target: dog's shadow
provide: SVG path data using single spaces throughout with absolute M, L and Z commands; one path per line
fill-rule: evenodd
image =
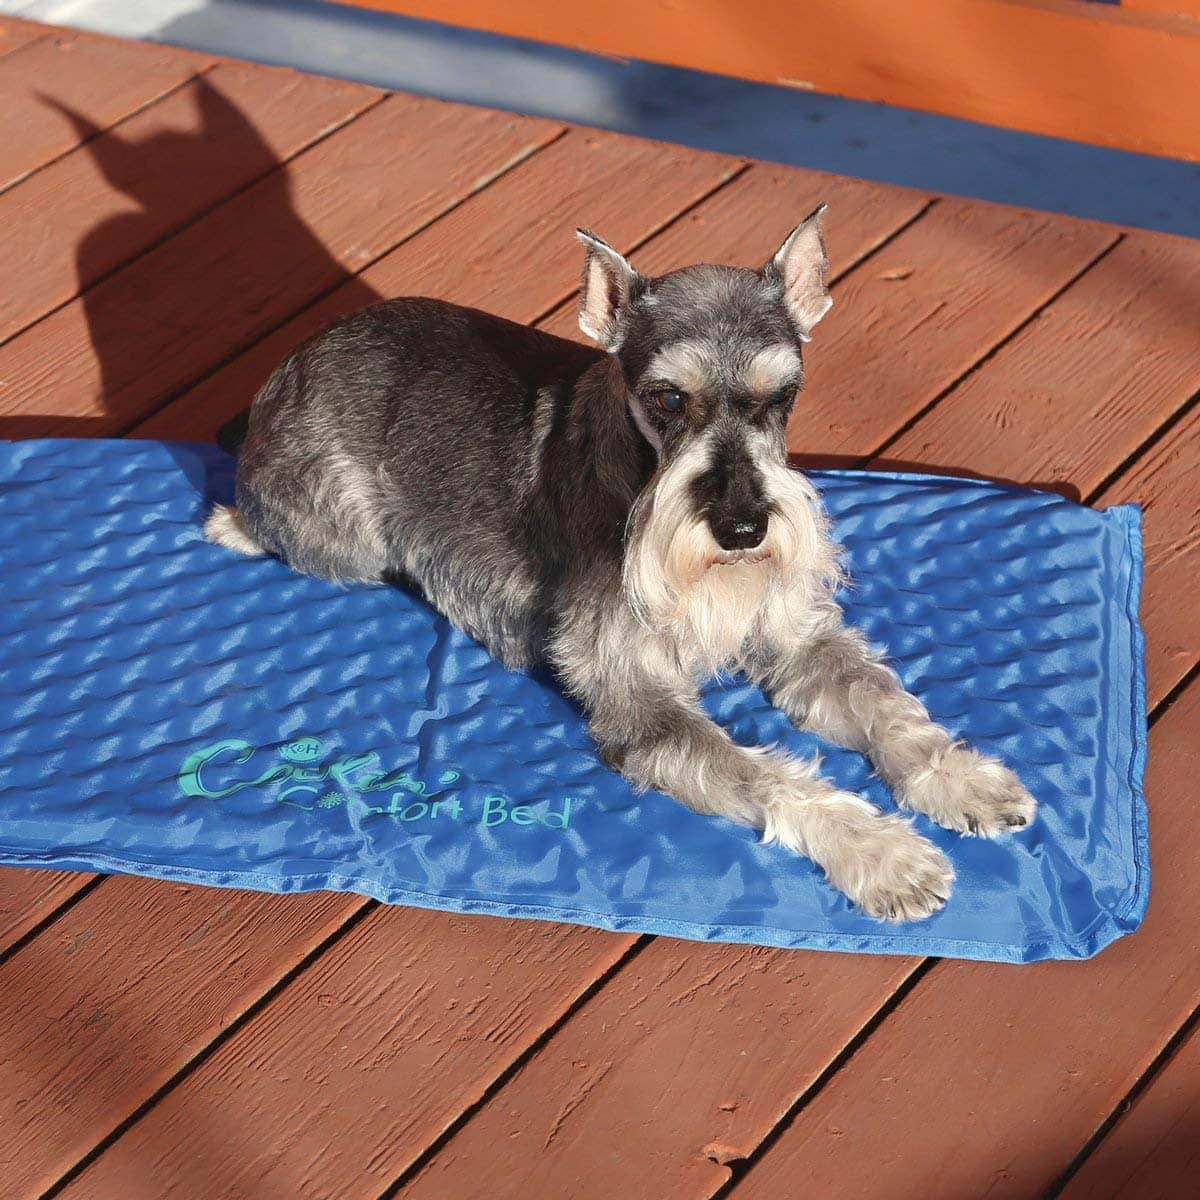
M 1076 485 L 1060 480 L 1045 481 L 1017 479 L 981 472 L 973 467 L 958 467 L 941 464 L 927 464 L 906 460 L 883 457 L 872 457 L 868 467 L 861 456 L 829 454 L 807 454 L 790 453 L 787 459 L 791 467 L 805 472 L 827 470 L 860 469 L 867 471 L 885 471 L 954 477 L 963 477 L 1053 493 L 1077 503 L 1083 503 L 1083 495 Z
M 188 364 L 196 379 L 244 348 L 245 321 L 238 307 L 243 279 L 273 272 L 284 285 L 291 264 L 306 262 L 309 277 L 352 282 L 338 293 L 347 312 L 380 300 L 378 292 L 343 268 L 299 215 L 293 203 L 287 167 L 258 128 L 218 85 L 201 76 L 189 86 L 195 97 L 196 115 L 189 128 L 161 129 L 140 138 L 118 127 L 102 130 L 89 117 L 48 96 L 42 98 L 71 124 L 80 143 L 72 153 L 89 156 L 110 189 L 136 205 L 105 216 L 81 238 L 74 251 L 77 284 L 100 382 L 95 405 L 101 415 L 72 417 L 51 411 L 0 416 L 0 437 L 13 439 L 49 436 L 119 436 L 166 403 L 181 390 L 143 402 L 135 412 L 118 399 L 137 383 L 143 355 L 186 345 L 187 330 L 210 318 L 213 297 L 229 298 L 228 344 L 213 359 Z M 119 276 L 167 243 L 174 235 L 203 223 L 207 214 L 250 189 L 254 190 L 254 205 L 247 207 L 237 240 L 214 245 L 200 270 L 178 278 L 165 268 L 150 272 L 153 285 L 134 289 L 131 274 L 123 284 Z M 211 194 L 212 203 L 197 214 L 180 197 Z M 137 330 L 149 330 L 158 345 L 148 348 L 133 343 Z M 128 247 L 128 256 L 114 263 L 114 246 Z M 237 161 L 236 178 L 228 174 L 228 161 Z M 113 200 L 99 197 L 97 203 L 112 209 Z M 239 406 L 248 406 L 254 397 L 246 395 Z

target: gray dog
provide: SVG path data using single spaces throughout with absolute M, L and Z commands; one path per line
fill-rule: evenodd
M 254 401 L 237 474 L 236 509 L 218 508 L 205 525 L 210 540 L 246 554 L 274 554 L 298 570 L 327 578 L 415 585 L 446 617 L 515 669 L 546 659 L 585 709 L 601 756 L 639 788 L 659 789 L 698 811 L 742 822 L 818 864 L 832 885 L 872 916 L 899 920 L 923 918 L 944 906 L 954 879 L 947 857 L 905 821 L 822 779 L 814 763 L 735 743 L 697 704 L 700 682 L 719 668 L 743 670 L 801 727 L 868 755 L 900 805 L 961 833 L 989 837 L 1032 821 L 1036 803 L 1009 769 L 955 741 L 904 688 L 834 601 L 840 558 L 819 498 L 807 478 L 786 466 L 785 426 L 802 379 L 801 346 L 830 307 L 819 210 L 797 227 L 760 271 L 704 265 L 646 278 L 601 238 L 580 230 L 586 253 L 578 322 L 600 351 L 439 300 L 410 298 L 381 303 L 342 320 L 300 347 L 275 372 Z

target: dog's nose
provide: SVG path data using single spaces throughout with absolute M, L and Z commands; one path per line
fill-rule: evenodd
M 731 519 L 712 521 L 713 534 L 720 547 L 726 551 L 749 550 L 760 545 L 767 533 L 768 519 L 767 514 L 757 514 L 749 517 L 741 516 Z

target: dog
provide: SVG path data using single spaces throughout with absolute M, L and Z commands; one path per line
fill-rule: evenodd
M 254 400 L 238 461 L 235 507 L 217 507 L 205 523 L 209 540 L 246 555 L 268 554 L 316 577 L 410 586 L 511 669 L 546 662 L 585 710 L 599 754 L 638 789 L 658 789 L 698 812 L 741 822 L 819 866 L 830 884 L 868 915 L 887 920 L 921 920 L 944 906 L 955 878 L 947 857 L 903 816 L 887 814 L 822 777 L 816 764 L 771 749 L 739 746 L 700 709 L 701 681 L 721 669 L 745 672 L 797 726 L 867 755 L 902 809 L 969 836 L 992 837 L 1032 821 L 1036 802 L 1008 767 L 967 747 L 938 725 L 837 605 L 841 557 L 817 491 L 786 462 L 785 428 L 803 379 L 803 348 L 830 307 L 821 207 L 795 228 L 760 270 L 703 264 L 649 278 L 603 239 L 587 230 L 578 325 L 597 347 L 584 346 L 472 309 L 422 297 L 385 301 L 341 320 L 301 345 L 274 373 Z

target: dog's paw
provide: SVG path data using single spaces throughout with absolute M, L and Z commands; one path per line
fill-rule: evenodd
M 838 851 L 823 864 L 830 881 L 864 912 L 873 917 L 897 921 L 918 920 L 931 916 L 945 905 L 953 887 L 954 871 L 949 861 L 939 848 L 916 832 L 908 822 L 898 817 L 874 814 L 870 821 L 859 824 L 844 840 Z
M 1027 826 L 1036 816 L 1037 803 L 1014 773 L 1000 762 L 966 747 L 956 745 L 941 751 L 928 766 L 904 779 L 896 790 L 896 799 L 901 806 L 923 814 L 943 826 L 967 835 L 989 838 Z

